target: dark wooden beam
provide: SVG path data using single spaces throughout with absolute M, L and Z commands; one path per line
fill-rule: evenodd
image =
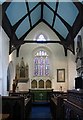
M 20 57 L 19 56 L 20 45 L 17 49 L 16 53 L 16 57 Z
M 45 5 L 54 13 L 56 12 L 45 2 L 44 1 L 44 5 Z
M 83 25 L 83 14 L 82 16 L 83 12 L 83 7 L 82 3 L 78 2 L 73 2 L 78 9 L 79 11 L 78 16 L 77 16 L 73 25 L 70 33 L 68 34 L 67 39 L 68 42 L 67 43 L 69 44 L 70 50 L 72 45 L 72 47 L 73 54 L 75 54 L 74 41 L 74 39 L 82 27 Z
M 64 47 L 65 56 L 67 56 L 67 49 Z
M 51 41 L 53 40 L 49 41 L 37 41 L 29 40 L 25 40 L 24 43 L 42 43 L 40 44 L 47 43 L 57 43 L 61 44 L 61 41 Z
M 5 12 L 8 7 L 11 3 L 12 2 L 5 2 L 2 4 L 3 10 L 2 12 Z
M 41 2 L 41 19 L 43 19 L 43 10 L 44 4 L 45 3 Z
M 31 19 L 29 11 L 29 6 L 27 1 L 25 0 L 26 2 L 27 12 L 29 13 L 28 17 L 29 16 L 30 27 L 32 27 Z
M 42 22 L 44 22 L 55 34 L 56 32 L 57 37 L 62 41 L 66 41 L 54 28 L 53 29 L 51 25 L 47 23 L 48 22 L 43 19 Z
M 70 32 L 72 28 L 71 27 L 61 16 L 57 14 L 57 15 L 62 22 L 68 30 Z
M 18 27 L 29 14 L 28 13 L 20 19 L 17 23 L 13 25 L 13 31 L 17 31 L 16 30 Z
M 37 5 L 33 7 L 33 9 L 29 10 L 30 15 L 32 11 L 34 11 L 35 7 L 36 9 L 40 4 L 41 6 L 41 2 L 37 2 L 39 3 Z M 28 3 L 29 5 L 29 2 Z
M 23 41 L 25 38 L 33 28 L 34 28 L 43 20 L 39 19 L 38 22 L 37 22 L 25 33 L 19 40 L 19 41 Z
M 53 20 L 52 27 L 54 26 L 55 18 L 56 20 L 56 15 L 58 8 L 58 6 L 59 2 L 56 2 L 55 11 Z

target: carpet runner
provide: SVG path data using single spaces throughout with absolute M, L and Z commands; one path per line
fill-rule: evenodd
M 29 117 L 28 120 L 52 120 L 52 114 L 51 116 L 50 106 L 48 102 L 41 102 L 37 103 L 39 102 L 35 102 L 33 103 L 32 104 L 32 109 Z

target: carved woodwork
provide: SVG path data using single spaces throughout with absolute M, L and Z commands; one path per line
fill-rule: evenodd
M 28 119 L 30 111 L 31 111 L 32 98 L 29 92 L 27 91 L 21 91 L 17 93 L 13 93 L 12 90 L 10 93 L 9 91 L 9 96 L 1 96 L 0 98 L 2 101 L 2 113 L 5 114 L 9 114 L 10 118 L 10 119 L 7 120 L 24 120 Z
M 54 120 L 64 120 L 64 113 L 63 100 L 64 99 L 67 97 L 67 93 L 62 91 L 53 91 L 50 97 L 50 106 L 52 114 Z
M 80 91 L 74 90 L 68 90 L 67 99 L 64 100 L 64 114 L 65 118 L 63 119 L 70 120 L 83 120 L 83 90 L 78 90 Z
M 77 39 L 77 43 L 76 54 L 76 68 L 78 75 L 79 77 L 83 71 L 83 47 L 82 43 L 83 45 L 81 35 L 78 35 Z
M 29 67 L 27 63 L 25 65 L 24 60 L 22 56 L 21 62 L 16 65 L 16 78 L 15 79 L 19 81 L 17 82 L 22 82 L 25 81 L 23 82 L 28 81 L 29 77 Z

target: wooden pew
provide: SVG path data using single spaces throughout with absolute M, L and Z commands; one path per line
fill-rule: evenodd
M 68 90 L 67 99 L 64 100 L 64 120 L 83 120 L 83 90 L 78 90 L 80 91 L 76 90 Z
M 0 120 L 8 120 L 9 118 L 9 114 L 0 114 Z
M 53 118 L 55 119 L 53 120 L 64 120 L 64 113 L 63 102 L 63 98 L 64 100 L 67 96 L 67 93 L 61 92 L 53 92 L 53 93 L 50 98 L 50 106 Z
M 2 96 L 2 114 L 9 114 L 10 118 L 9 116 L 9 120 L 24 120 L 24 97 L 8 96 Z
M 24 91 L 14 92 L 10 91 L 9 94 L 9 96 L 19 96 L 24 97 L 25 105 L 25 120 L 26 120 L 31 110 L 32 104 L 32 96 L 30 92 L 31 91 Z
M 13 95 L 9 96 L 4 96 L 0 97 L 2 98 L 2 113 L 7 114 L 11 115 L 10 116 L 9 120 L 26 120 L 26 118 L 28 115 L 30 111 L 31 107 L 31 103 L 32 99 L 31 101 L 31 96 L 26 97 L 28 96 L 25 97 L 21 95 L 16 96 L 18 95 L 15 96 L 15 93 L 13 97 Z

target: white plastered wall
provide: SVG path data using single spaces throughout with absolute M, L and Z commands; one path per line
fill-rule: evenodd
M 2 94 L 2 29 L 0 25 L 0 94 Z
M 6 34 L 2 28 L 1 26 L 0 29 L 0 60 L 1 58 L 0 63 L 0 86 L 1 84 L 0 89 L 0 94 L 3 95 L 7 95 L 7 74 L 8 62 L 9 56 L 8 58 L 9 54 L 9 39 Z
M 66 57 L 65 55 L 63 46 L 60 46 L 62 45 L 55 43 L 56 44 L 49 43 L 51 44 L 40 44 L 32 43 L 34 44 L 28 43 L 29 44 L 25 43 L 27 44 L 22 45 L 20 49 L 19 56 L 19 58 L 17 58 L 17 62 L 16 63 L 20 62 L 22 57 L 24 57 L 25 64 L 26 63 L 28 63 L 29 67 L 29 82 L 25 84 L 27 85 L 25 85 L 20 83 L 19 84 L 20 89 L 26 89 L 26 90 L 30 88 L 30 80 L 33 78 L 33 51 L 38 48 L 40 47 L 50 51 L 52 53 L 51 56 L 51 64 L 52 66 L 51 71 L 52 75 L 51 76 L 52 84 L 52 88 L 55 90 L 60 90 L 60 86 L 62 86 L 62 90 L 66 91 L 68 89 L 73 89 L 74 85 L 74 79 L 76 75 L 76 70 L 75 66 L 76 66 L 75 60 L 75 56 L 70 52 L 68 52 L 68 56 Z M 50 28 L 43 23 L 41 23 L 33 29 L 28 35 L 25 39 L 26 40 L 31 40 L 35 39 L 36 35 L 40 34 L 40 33 L 44 34 L 43 33 L 47 35 L 48 40 L 55 40 L 59 41 L 58 37 L 55 34 Z M 65 82 L 57 82 L 57 69 L 65 69 Z
M 68 81 L 67 88 L 70 89 L 74 89 L 75 87 L 75 78 L 77 73 L 76 70 L 76 66 L 75 59 L 75 55 L 74 55 L 69 51 L 68 51 L 67 64 L 67 70 L 68 74 L 67 72 L 68 77 L 67 75 Z
M 28 43 L 29 44 L 25 43 L 27 44 L 22 45 L 20 49 L 19 56 L 20 57 L 16 57 L 16 51 L 15 51 L 10 55 L 9 60 L 10 61 L 12 61 L 14 66 L 14 76 L 11 80 L 11 84 L 12 82 L 13 78 L 15 78 L 15 65 L 18 63 L 20 63 L 22 57 L 24 57 L 24 62 L 27 63 L 28 63 L 29 67 L 29 81 L 26 83 L 19 83 L 19 90 L 27 90 L 31 87 L 30 85 L 31 79 L 35 78 L 33 76 L 33 51 L 38 49 L 43 48 L 50 52 L 51 54 L 50 58 L 52 68 L 51 66 L 51 72 L 52 88 L 55 90 L 60 90 L 60 86 L 62 86 L 62 90 L 66 91 L 68 89 L 73 89 L 75 87 L 74 80 L 76 76 L 76 70 L 75 55 L 73 55 L 69 50 L 68 52 L 68 56 L 66 57 L 65 55 L 63 46 L 60 46 L 62 45 L 56 43 L 54 44 L 50 43 L 52 44 L 40 44 L 32 43 L 34 44 Z M 33 29 L 27 36 L 25 39 L 26 40 L 34 40 L 37 35 L 43 33 L 41 34 L 45 34 L 47 36 L 48 40 L 54 40 L 59 41 L 58 37 L 55 34 L 50 28 L 43 23 L 41 23 Z M 57 69 L 65 69 L 65 82 L 57 82 Z M 12 85 L 11 85 L 11 89 L 12 89 Z

